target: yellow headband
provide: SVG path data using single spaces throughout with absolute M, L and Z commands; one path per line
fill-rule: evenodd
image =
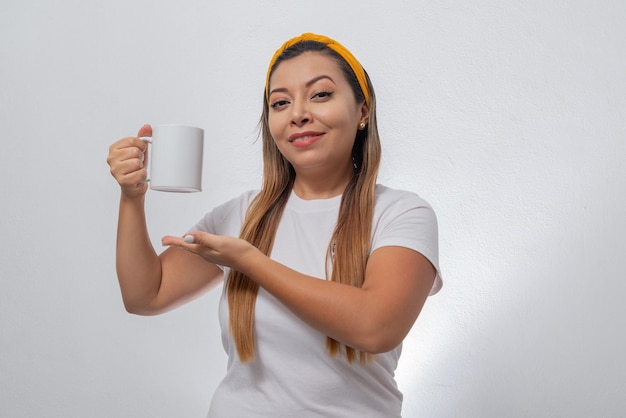
M 325 36 L 311 33 L 304 33 L 285 42 L 275 53 L 270 62 L 266 78 L 266 99 L 269 103 L 269 80 L 271 71 L 277 59 L 283 52 L 286 49 L 293 45 L 303 41 L 316 41 L 324 44 L 337 53 L 347 62 L 355 74 L 361 89 L 365 98 L 365 103 L 369 106 L 370 97 L 365 72 L 362 66 L 349 50 L 334 40 Z

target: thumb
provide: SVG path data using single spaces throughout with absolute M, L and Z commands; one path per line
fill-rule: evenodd
M 149 124 L 145 124 L 139 129 L 138 133 L 138 137 L 148 137 L 152 136 L 152 128 Z

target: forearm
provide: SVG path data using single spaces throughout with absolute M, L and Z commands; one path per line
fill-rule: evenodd
M 344 344 L 371 353 L 387 351 L 397 346 L 408 333 L 419 313 L 430 291 L 436 272 L 433 265 L 421 254 L 411 249 L 400 247 L 385 247 L 375 250 L 368 259 L 363 284 L 361 288 L 304 275 L 271 259 L 244 240 L 194 231 L 191 240 L 170 236 L 163 238 L 163 244 L 180 247 L 197 254 L 209 262 L 228 266 L 245 274 L 275 297 L 310 326 Z
M 147 229 L 144 207 L 144 196 L 129 198 L 122 195 L 120 201 L 116 253 L 116 265 L 118 278 L 125 306 L 129 312 L 141 313 L 157 295 L 161 280 L 161 263 L 151 243 Z
M 376 316 L 377 305 L 371 302 L 371 293 L 360 288 L 320 279 L 299 273 L 258 253 L 258 255 L 244 260 L 243 271 L 267 291 L 279 300 L 311 327 L 345 344 L 364 351 L 373 352 L 386 351 L 392 347 L 381 346 L 381 341 L 386 339 L 381 333 L 385 327 L 381 325 L 384 320 L 384 315 Z

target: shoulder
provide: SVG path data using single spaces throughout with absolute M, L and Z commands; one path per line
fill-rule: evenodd
M 372 240 L 372 251 L 378 248 L 386 246 L 400 246 L 412 249 L 424 255 L 433 265 L 438 272 L 430 294 L 436 293 L 440 289 L 442 284 L 439 266 L 438 223 L 434 210 L 429 203 L 414 192 L 389 188 L 381 185 L 377 185 L 376 194 L 376 203 L 373 223 Z
M 216 216 L 220 216 L 222 217 L 231 215 L 233 212 L 238 213 L 243 213 L 244 215 L 248 207 L 252 201 L 258 194 L 260 190 L 249 190 L 215 207 L 210 213 L 213 212 Z
M 414 192 L 391 188 L 378 184 L 376 190 L 375 216 L 394 214 L 399 215 L 411 211 L 420 214 L 424 216 L 431 217 L 436 221 L 435 213 L 431 205 L 424 199 Z
M 215 207 L 207 213 L 204 216 L 192 229 L 218 234 L 233 235 L 238 235 L 240 226 L 243 222 L 249 205 L 259 192 L 258 190 L 249 190 Z
M 411 202 L 418 205 L 422 205 L 430 207 L 427 201 L 414 192 L 405 190 L 391 188 L 381 184 L 377 184 L 376 189 L 376 193 L 377 205 L 379 202 L 383 203 L 394 202 L 398 201 L 403 202 Z

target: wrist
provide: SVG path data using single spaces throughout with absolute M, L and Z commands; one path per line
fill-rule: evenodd
M 233 267 L 237 270 L 243 273 L 247 276 L 253 279 L 258 271 L 261 267 L 264 260 L 269 258 L 265 255 L 253 245 L 248 243 L 248 248 L 238 257 Z
M 134 193 L 129 193 L 125 191 L 122 189 L 121 193 L 120 198 L 121 203 L 138 204 L 143 205 L 145 201 L 145 193 L 139 193 L 139 191 L 138 191 Z

